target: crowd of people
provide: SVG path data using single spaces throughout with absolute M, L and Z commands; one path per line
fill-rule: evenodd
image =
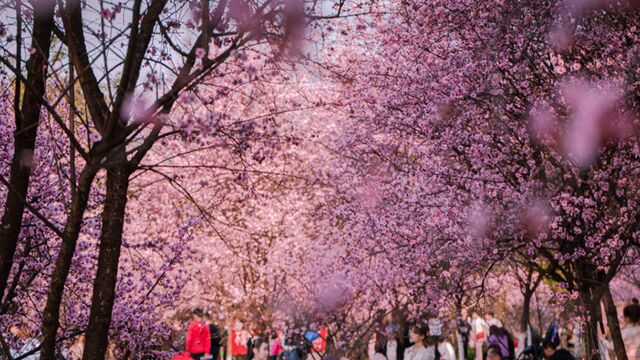
M 536 360 L 540 359 L 559 360 L 569 360 L 585 358 L 583 342 L 579 324 L 555 317 L 542 335 L 531 329 L 519 342 L 494 313 L 489 311 L 482 315 L 472 310 L 470 317 L 465 309 L 454 322 L 444 324 L 434 318 L 401 325 L 390 316 L 383 316 L 372 330 L 370 338 L 365 338 L 366 353 L 356 354 L 350 353 L 348 358 L 374 360 Z M 282 333 L 272 329 L 263 332 L 253 328 L 251 334 L 245 339 L 235 339 L 242 342 L 246 350 L 243 360 L 348 360 L 344 353 L 332 348 L 326 353 L 315 350 L 312 344 L 314 337 L 308 338 L 309 332 L 291 331 Z M 223 360 L 228 357 L 227 334 L 200 308 L 192 310 L 190 321 L 183 335 L 175 344 L 173 360 Z M 636 298 L 624 307 L 621 334 L 628 360 L 640 360 L 640 305 Z M 33 360 L 39 360 L 39 340 L 31 335 L 27 328 L 14 326 L 9 330 L 19 341 L 20 347 L 11 350 L 12 357 Z M 61 360 L 77 360 L 83 358 L 84 336 L 79 334 L 68 341 L 61 354 Z M 615 349 L 610 336 L 602 325 L 599 330 L 601 360 L 611 360 Z M 111 342 L 105 359 L 114 360 L 120 358 Z
M 443 327 L 438 319 L 434 319 L 415 322 L 410 324 L 403 329 L 392 322 L 391 317 L 385 317 L 380 324 L 377 325 L 376 330 L 369 341 L 367 355 L 370 360 L 425 360 L 432 359 L 455 360 L 455 351 L 453 346 L 443 334 Z
M 207 360 L 214 360 L 223 359 L 225 355 L 230 349 L 226 348 L 228 336 L 219 326 L 213 323 L 213 319 L 200 308 L 196 308 L 192 313 L 192 319 L 186 331 L 184 339 L 179 341 L 176 347 L 177 353 L 172 360 L 184 360 L 188 359 Z M 246 350 L 245 360 L 300 360 L 305 359 L 307 354 L 311 351 L 310 343 L 304 339 L 302 333 L 294 331 L 288 334 L 285 339 L 281 339 L 282 334 L 272 329 L 264 334 L 258 329 L 253 329 L 250 335 L 242 344 Z
M 192 320 L 187 329 L 184 344 L 179 344 L 179 350 L 184 350 L 179 353 L 172 359 L 177 360 L 187 359 L 206 360 L 216 360 L 219 358 L 221 349 L 223 344 L 223 334 L 217 325 L 210 321 L 211 319 L 206 315 L 202 309 L 196 308 L 192 314 Z
M 491 314 L 487 314 L 488 322 L 477 320 L 481 318 L 475 312 L 472 318 L 467 318 L 464 311 L 455 330 L 449 334 L 445 333 L 447 328 L 437 319 L 432 319 L 416 322 L 406 327 L 404 331 L 393 325 L 383 325 L 385 330 L 376 332 L 369 343 L 368 356 L 370 360 L 457 360 L 456 350 L 452 342 L 454 333 L 458 332 L 456 338 L 460 340 L 462 349 L 458 353 L 469 354 L 470 334 L 474 334 L 475 340 L 470 348 L 475 348 L 475 344 L 480 345 L 479 350 L 476 354 L 483 360 L 483 348 L 487 349 L 488 354 L 494 348 L 500 359 L 515 359 L 512 337 L 502 326 L 501 322 Z M 482 326 L 473 333 L 474 326 Z M 485 327 L 487 322 L 492 325 Z M 485 336 L 485 329 L 489 335 Z
M 19 346 L 10 349 L 10 354 L 13 359 L 30 360 L 40 360 L 40 340 L 32 334 L 28 327 L 12 326 L 9 331 L 18 340 Z M 62 343 L 60 354 L 56 355 L 59 360 L 79 360 L 83 359 L 85 338 L 81 333 Z M 107 351 L 105 355 L 105 360 L 118 360 L 124 358 L 114 342 L 110 342 L 107 347 Z M 0 360 L 2 354 L 0 351 Z
M 372 331 L 366 347 L 366 354 L 354 355 L 359 359 L 365 357 L 369 360 L 504 360 L 527 359 L 573 360 L 585 357 L 581 336 L 577 322 L 569 322 L 554 318 L 542 335 L 531 329 L 520 342 L 493 312 L 480 313 L 473 311 L 470 316 L 464 309 L 453 324 L 443 324 L 437 319 L 418 321 L 409 325 L 399 326 L 389 317 L 383 318 Z M 282 334 L 270 329 L 265 335 L 252 335 L 247 341 L 247 360 L 346 360 L 345 354 L 339 351 L 332 350 L 325 354 L 313 353 L 304 337 Z M 219 328 L 213 324 L 207 324 L 205 314 L 199 309 L 195 309 L 191 323 L 188 327 L 182 351 L 173 360 L 200 359 L 218 359 L 225 342 Z M 625 306 L 622 334 L 629 360 L 640 360 L 640 306 L 635 298 L 633 303 Z M 604 331 L 601 335 L 601 359 L 609 360 L 614 346 Z
M 456 351 L 453 344 L 443 332 L 444 326 L 436 319 L 415 323 L 403 329 L 395 324 L 387 317 L 378 324 L 369 341 L 366 355 L 369 360 L 457 360 Z M 306 359 L 345 360 L 344 353 L 333 351 L 328 354 L 314 353 L 310 344 L 301 333 L 280 334 L 272 330 L 261 336 L 257 330 L 248 339 L 246 345 L 247 351 L 246 360 L 299 360 Z M 479 350 L 474 354 L 480 359 L 486 359 L 498 360 L 515 359 L 514 341 L 510 333 L 502 327 L 502 323 L 490 312 L 483 320 L 475 312 L 472 318 L 464 320 L 463 325 L 459 324 L 458 328 L 459 336 L 464 337 L 471 333 L 475 325 L 477 329 L 472 347 Z M 224 348 L 225 336 L 216 325 L 206 322 L 207 318 L 201 309 L 195 309 L 184 340 L 179 346 L 180 351 L 172 360 L 201 359 L 216 359 L 224 355 L 219 351 Z M 483 333 L 486 327 L 487 337 L 479 338 L 477 333 Z M 468 348 L 465 344 L 465 355 Z
M 369 346 L 369 360 L 452 360 L 457 358 L 467 360 L 501 360 L 530 359 L 571 360 L 585 358 L 583 339 L 577 320 L 561 323 L 560 316 L 555 316 L 543 334 L 537 334 L 531 327 L 520 343 L 493 312 L 486 312 L 482 317 L 477 311 L 468 316 L 467 310 L 463 310 L 457 319 L 454 333 L 448 338 L 444 335 L 439 324 L 433 325 L 431 320 L 427 325 L 415 324 L 408 328 L 408 338 L 387 330 L 386 335 L 375 334 Z M 637 299 L 633 299 L 632 303 L 625 306 L 623 310 L 623 325 L 621 332 L 628 360 L 640 360 L 640 306 Z M 605 330 L 600 335 L 599 347 L 601 360 L 611 360 L 614 348 L 610 336 Z M 380 338 L 386 338 L 385 346 L 381 346 Z M 457 355 L 451 340 L 458 345 Z M 600 324 L 603 330 L 604 325 Z

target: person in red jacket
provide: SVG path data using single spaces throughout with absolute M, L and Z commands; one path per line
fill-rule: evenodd
M 192 358 L 198 360 L 208 355 L 211 347 L 211 341 L 209 327 L 203 320 L 204 314 L 203 309 L 197 308 L 193 312 L 193 322 L 188 326 L 186 341 L 186 351 L 190 353 Z
M 171 360 L 190 360 L 192 359 L 191 355 L 187 352 L 180 352 L 171 358 Z

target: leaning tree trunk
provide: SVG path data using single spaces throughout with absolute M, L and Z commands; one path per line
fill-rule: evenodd
M 43 314 L 43 324 L 42 328 L 43 336 L 43 340 L 41 346 L 41 360 L 55 360 L 55 354 L 56 336 L 59 326 L 60 308 L 64 292 L 65 283 L 69 273 L 79 234 L 82 225 L 83 217 L 88 201 L 92 183 L 97 171 L 97 167 L 93 164 L 87 164 L 80 175 L 77 189 L 72 196 L 72 201 L 70 211 L 68 215 L 61 246 L 51 278 L 48 295 Z
M 123 228 L 127 198 L 127 194 L 130 173 L 124 146 L 120 146 L 116 151 L 116 155 L 106 161 L 114 165 L 107 170 L 107 186 L 105 202 L 102 217 L 102 230 L 100 240 L 98 267 L 94 283 L 89 322 L 87 330 L 83 359 L 88 360 L 104 359 L 108 343 L 108 338 L 116 292 L 117 277 L 123 232 Z
M 625 346 L 620 329 L 618 318 L 617 310 L 609 287 L 606 287 L 603 294 L 603 301 L 605 309 L 605 313 L 609 330 L 612 340 L 614 348 L 614 352 L 617 360 L 627 360 L 627 356 Z
M 0 226 L 0 301 L 3 297 L 11 270 L 21 228 L 30 177 L 31 165 L 24 162 L 33 154 L 41 110 L 41 102 L 44 96 L 45 90 L 46 71 L 50 49 L 51 37 L 53 26 L 54 6 L 50 4 L 37 4 L 34 8 L 34 20 L 32 40 L 32 48 L 36 50 L 31 56 L 27 64 L 27 82 L 23 98 L 21 110 L 14 114 L 16 125 L 14 141 L 14 150 L 10 172 L 10 185 L 4 206 L 4 210 Z M 16 82 L 21 81 L 18 76 Z

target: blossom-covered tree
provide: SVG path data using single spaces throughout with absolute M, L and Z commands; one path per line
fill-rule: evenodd
M 480 225 L 485 250 L 507 256 L 522 248 L 526 249 L 547 277 L 561 284 L 585 306 L 589 349 L 594 349 L 601 296 L 631 247 L 637 246 L 638 216 L 635 182 L 631 181 L 638 171 L 635 132 L 637 35 L 635 9 L 597 1 L 589 8 L 582 2 L 549 1 L 545 2 L 477 1 L 451 3 L 444 1 L 409 1 L 395 8 L 401 19 L 391 18 L 384 26 L 386 36 L 378 42 L 380 50 L 353 80 L 354 106 L 363 109 L 358 116 L 373 120 L 386 139 L 396 138 L 395 147 L 422 161 L 420 177 L 433 179 L 430 186 L 443 189 L 444 196 L 459 200 L 458 215 L 472 206 L 480 210 L 467 221 Z M 415 217 L 411 211 L 405 217 Z
M 553 0 L 545 1 L 442 0 L 372 1 L 231 0 L 209 1 L 136 0 L 130 1 L 2 1 L 0 25 L 2 64 L 6 83 L 1 110 L 0 135 L 14 141 L 0 144 L 0 199 L 4 200 L 0 258 L 0 313 L 3 324 L 28 326 L 43 333 L 42 357 L 49 360 L 75 335 L 86 334 L 85 359 L 103 358 L 108 346 L 141 356 L 164 356 L 175 311 L 201 305 L 219 316 L 266 325 L 328 323 L 331 346 L 362 348 L 388 313 L 405 320 L 436 316 L 457 316 L 465 306 L 483 306 L 520 288 L 524 303 L 520 329 L 525 331 L 532 297 L 541 282 L 554 290 L 559 300 L 584 307 L 590 357 L 594 355 L 601 300 L 619 359 L 625 357 L 609 283 L 621 272 L 638 267 L 638 171 L 637 121 L 638 8 L 631 2 Z
M 214 77 L 237 85 L 244 80 L 238 74 L 253 77 L 255 70 L 247 63 L 248 53 L 254 47 L 265 57 L 282 58 L 303 39 L 306 21 L 340 16 L 347 9 L 342 2 L 334 9 L 296 1 L 278 1 L 252 2 L 235 0 L 217 2 L 203 1 L 195 2 L 137 1 L 129 5 L 72 1 L 61 3 L 46 2 L 50 11 L 56 6 L 57 17 L 51 30 L 64 46 L 77 77 L 68 71 L 70 93 L 75 92 L 74 78 L 79 85 L 81 104 L 70 101 L 71 112 L 76 117 L 66 124 L 52 103 L 47 103 L 42 96 L 30 102 L 42 103 L 64 131 L 73 147 L 70 157 L 80 168 L 72 166 L 70 190 L 72 198 L 63 228 L 57 231 L 63 240 L 52 273 L 43 319 L 42 358 L 53 358 L 65 285 L 72 265 L 93 185 L 100 169 L 107 169 L 105 195 L 99 201 L 103 206 L 101 212 L 99 254 L 87 330 L 85 358 L 100 358 L 105 353 L 115 295 L 130 177 L 156 142 L 181 131 L 169 125 L 171 110 L 177 102 L 188 106 L 197 97 L 196 86 Z M 16 55 L 8 48 L 4 50 L 8 60 L 3 62 L 19 82 L 27 82 L 21 72 L 22 44 L 18 43 Z M 243 153 L 250 143 L 254 127 L 238 123 L 235 130 L 245 138 L 244 143 L 228 144 Z M 55 75 L 62 75 L 57 71 L 65 59 L 57 57 L 37 70 L 49 70 Z M 211 120 L 205 124 L 207 132 L 215 132 L 220 119 L 202 113 L 198 118 Z M 23 14 L 33 14 L 34 5 L 17 2 L 15 7 L 21 20 Z M 86 138 L 79 137 L 73 129 L 76 122 L 86 130 Z M 234 118 L 238 116 L 220 109 L 219 118 Z M 226 97 L 229 93 L 222 88 L 211 101 Z M 7 32 L 22 32 L 22 26 L 18 23 Z M 8 27 L 3 22 L 3 36 Z M 16 216 L 11 210 L 4 215 Z

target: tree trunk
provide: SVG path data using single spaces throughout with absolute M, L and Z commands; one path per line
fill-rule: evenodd
M 104 359 L 107 348 L 109 331 L 116 292 L 117 277 L 121 247 L 130 173 L 124 146 L 122 146 L 116 150 L 116 155 L 106 161 L 114 163 L 113 167 L 108 169 L 107 178 L 107 186 L 105 202 L 102 218 L 102 228 L 97 272 L 93 288 L 93 293 L 90 314 L 86 337 L 83 359 L 88 360 Z
M 27 197 L 30 176 L 31 164 L 25 164 L 33 154 L 39 121 L 41 108 L 40 99 L 44 96 L 45 90 L 46 68 L 48 62 L 53 24 L 54 6 L 50 4 L 41 4 L 34 7 L 34 24 L 32 42 L 32 48 L 36 49 L 28 61 L 27 68 L 27 84 L 23 98 L 21 111 L 15 114 L 16 129 L 14 139 L 14 150 L 10 172 L 10 184 L 4 206 L 4 210 L 0 227 L 0 300 L 3 298 L 18 242 L 25 206 L 24 201 Z M 19 77 L 15 81 L 20 82 Z
M 330 354 L 335 352 L 336 346 L 334 343 L 334 337 L 332 331 L 329 331 L 328 329 L 327 334 L 325 341 L 326 346 L 325 353 L 329 353 Z
M 66 281 L 75 251 L 78 237 L 81 227 L 84 213 L 86 209 L 93 180 L 98 169 L 92 164 L 87 164 L 80 175 L 77 189 L 72 198 L 71 209 L 68 215 L 61 246 L 52 275 L 47 299 L 43 314 L 43 339 L 41 347 L 41 360 L 55 360 L 55 354 L 56 336 L 59 325 L 60 307 L 62 300 Z
M 602 301 L 603 300 L 607 322 L 609 330 L 613 343 L 615 355 L 618 360 L 627 360 L 625 345 L 621 334 L 620 327 L 618 320 L 618 316 L 616 307 L 611 294 L 609 286 L 605 288 Z
M 520 332 L 526 333 L 530 322 L 531 304 L 531 300 L 534 293 L 533 291 L 526 291 L 523 295 L 524 297 L 522 315 L 520 321 Z
M 543 325 L 542 314 L 540 306 L 540 302 L 537 293 L 535 293 L 536 301 L 536 309 L 538 324 L 539 327 L 538 328 L 539 332 L 543 334 L 544 336 L 544 329 Z
M 600 309 L 600 298 L 594 294 L 590 288 L 580 291 L 580 295 L 582 306 L 584 307 L 586 314 L 586 322 L 584 332 L 585 354 L 585 359 L 590 360 L 598 360 L 603 358 L 600 353 L 599 348 L 599 341 L 597 328 L 601 323 L 602 315 Z

